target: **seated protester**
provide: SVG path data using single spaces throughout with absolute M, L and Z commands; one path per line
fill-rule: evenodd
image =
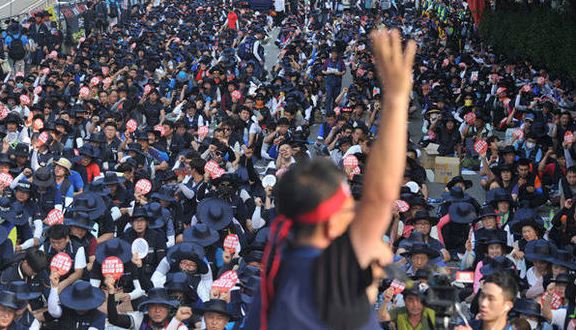
M 213 274 L 217 274 L 217 270 L 222 266 L 224 262 L 222 257 L 224 250 L 219 246 L 221 242 L 219 232 L 203 223 L 198 223 L 186 229 L 183 234 L 183 242 L 193 243 L 198 245 L 203 248 L 210 267 Z
M 16 183 L 15 187 L 13 187 L 14 191 L 14 198 L 13 200 L 21 204 L 26 213 L 31 215 L 34 228 L 32 236 L 24 240 L 23 233 L 19 232 L 20 239 L 22 243 L 18 246 L 15 247 L 16 251 L 25 250 L 32 247 L 38 247 L 40 244 L 41 238 L 43 231 L 43 223 L 38 205 L 35 201 L 31 199 L 32 189 L 32 185 L 25 180 Z M 25 228 L 29 230 L 29 226 L 24 226 Z
M 68 198 L 73 197 L 73 190 L 67 190 L 64 195 L 57 196 L 57 191 L 55 187 L 54 171 L 47 167 L 43 167 L 36 170 L 30 180 L 32 182 L 35 193 L 35 197 L 37 204 L 40 208 L 40 214 L 39 218 L 44 219 L 48 213 L 50 211 L 56 207 L 65 207 L 62 203 Z M 55 202 L 57 201 L 61 202 L 58 204 Z M 59 193 L 63 193 L 61 189 Z M 71 195 L 68 195 L 69 191 Z
M 533 264 L 526 272 L 526 279 L 530 288 L 526 293 L 526 297 L 529 299 L 533 299 L 543 294 L 546 288 L 544 286 L 544 278 L 552 272 L 551 262 L 556 249 L 551 243 L 542 239 L 531 241 L 526 244 L 525 253 L 525 259 Z
M 492 136 L 487 139 L 488 149 L 484 156 L 480 155 L 481 161 L 480 174 L 482 175 L 481 186 L 488 190 L 493 181 L 495 173 L 494 169 L 503 164 L 513 166 L 516 158 L 516 151 L 514 147 L 510 145 L 500 148 L 501 142 L 497 136 Z
M 100 195 L 90 191 L 86 191 L 75 196 L 72 205 L 67 210 L 67 212 L 81 212 L 88 213 L 89 217 L 98 224 L 98 233 L 97 240 L 99 244 L 114 237 L 115 225 L 112 216 L 114 209 L 108 211 L 104 200 Z
M 3 290 L 7 290 L 12 282 L 25 281 L 31 292 L 41 292 L 49 286 L 49 280 L 47 274 L 48 267 L 49 265 L 48 260 L 44 252 L 39 250 L 29 249 L 25 253 L 21 253 L 16 256 L 13 261 L 8 267 L 4 269 L 0 275 L 0 285 Z M 31 302 L 32 310 L 35 310 L 43 306 L 43 302 L 39 304 L 36 300 L 35 302 Z
M 142 284 L 145 290 L 152 288 L 152 283 L 148 280 L 151 278 L 159 263 L 165 256 L 167 247 L 166 246 L 166 239 L 158 231 L 148 228 L 151 219 L 146 209 L 142 206 L 136 206 L 130 218 L 131 227 L 126 230 L 121 238 L 131 245 L 136 239 L 141 238 L 146 240 L 149 245 L 148 255 L 142 259 L 137 258 L 133 258 L 135 265 L 139 270 L 142 279 L 144 280 Z
M 520 237 L 520 239 L 513 241 L 513 250 L 511 255 L 515 262 L 517 267 L 520 271 L 520 278 L 526 278 L 526 272 L 530 264 L 526 262 L 525 257 L 527 243 L 531 241 L 541 240 L 544 236 L 545 231 L 543 219 L 536 215 L 534 211 L 529 209 L 519 209 L 509 227 L 510 231 L 514 234 L 514 237 Z
M 420 291 L 419 287 L 416 285 L 406 289 L 402 292 L 404 303 L 404 307 L 389 309 L 390 303 L 393 297 L 393 288 L 391 287 L 384 292 L 384 302 L 380 308 L 378 314 L 380 323 L 382 324 L 384 329 L 388 329 L 392 328 L 397 329 L 414 330 L 418 329 L 423 330 L 431 330 L 435 329 L 435 325 L 436 319 L 434 310 L 425 306 L 425 295 Z
M 414 275 L 419 269 L 427 269 L 430 265 L 430 261 L 440 256 L 440 254 L 437 250 L 433 248 L 427 243 L 414 242 L 407 251 L 400 254 L 408 260 L 408 262 L 406 265 L 406 273 L 410 275 Z
M 191 219 L 196 213 L 198 203 L 205 197 L 208 186 L 208 184 L 204 179 L 205 172 L 204 167 L 206 163 L 201 157 L 195 157 L 190 160 L 190 171 L 189 178 L 178 185 L 178 189 L 176 194 L 180 195 L 179 202 L 183 208 L 184 216 L 181 218 L 175 218 L 175 232 L 176 228 L 190 226 Z M 177 235 L 175 239 L 177 243 L 182 242 L 182 235 Z
M 16 245 L 16 252 L 22 251 L 18 247 L 20 243 L 25 243 L 29 246 L 34 244 L 33 233 L 30 224 L 33 215 L 28 212 L 33 211 L 26 208 L 25 205 L 17 201 L 12 202 L 6 197 L 2 197 L 0 200 L 0 214 L 4 220 L 0 225 L 0 227 L 3 227 L 10 237 L 14 237 Z
M 503 189 L 511 195 L 518 179 L 516 176 L 515 169 L 512 165 L 505 164 L 501 164 L 496 167 L 492 168 L 492 172 L 494 175 L 494 181 L 490 184 L 489 188 L 490 190 L 499 188 Z
M 90 284 L 98 289 L 103 285 L 102 264 L 107 257 L 114 256 L 119 258 L 124 265 L 124 272 L 117 282 L 116 295 L 116 300 L 119 304 L 129 302 L 135 310 L 142 300 L 145 293 L 142 288 L 141 281 L 144 276 L 141 271 L 132 260 L 133 258 L 130 244 L 119 238 L 115 238 L 99 244 L 96 249 L 96 258 L 90 276 Z
M 513 202 L 511 194 L 502 188 L 490 189 L 487 195 L 486 203 L 490 205 L 498 215 L 496 219 L 498 228 L 505 228 L 506 224 L 513 218 Z
M 482 246 L 482 242 L 484 242 L 495 232 L 507 242 L 507 232 L 497 226 L 497 215 L 491 206 L 484 206 L 482 209 L 478 217 L 474 221 L 466 243 L 466 252 L 463 258 L 462 257 L 461 269 L 466 269 L 474 266 L 484 257 L 480 250 Z
M 567 300 L 571 299 L 567 294 L 567 287 L 571 287 L 570 291 L 573 290 L 574 284 L 574 275 L 570 274 L 560 274 L 548 284 L 547 288 L 542 300 L 542 306 L 541 308 L 543 317 L 555 328 L 560 329 L 565 329 L 565 321 L 568 316 L 568 306 L 570 302 Z M 552 299 L 553 295 L 559 297 L 561 302 L 559 307 L 553 305 Z M 570 329 L 569 325 L 568 329 Z
M 70 240 L 70 229 L 66 226 L 62 224 L 57 224 L 51 226 L 48 230 L 46 236 L 46 240 L 40 248 L 40 250 L 45 252 L 49 263 L 50 263 L 55 255 L 62 252 L 68 254 L 73 261 L 73 265 L 68 273 L 58 278 L 59 288 L 60 291 L 74 283 L 82 277 L 87 264 L 87 260 L 84 247 L 75 240 Z
M 2 318 L 0 318 L 0 328 L 5 329 L 27 329 L 18 322 L 18 318 L 17 311 L 21 309 L 20 307 L 15 293 L 7 291 L 2 291 L 0 294 L 0 314 L 2 314 Z
M 525 140 L 520 143 L 516 148 L 519 156 L 521 159 L 524 158 L 529 159 L 533 163 L 538 164 L 542 160 L 544 153 L 541 146 L 537 145 L 537 137 L 530 133 L 526 135 Z
M 78 171 L 82 177 L 84 184 L 87 185 L 91 183 L 94 178 L 99 177 L 101 173 L 100 166 L 98 162 L 100 155 L 100 151 L 91 144 L 87 144 L 82 146 L 79 150 L 80 155 L 76 161 L 76 165 L 74 166 L 74 170 Z
M 15 293 L 17 301 L 18 309 L 16 312 L 16 318 L 15 322 L 23 329 L 40 329 L 40 322 L 36 319 L 32 313 L 33 309 L 29 302 L 38 299 L 43 294 L 39 291 L 31 291 L 29 286 L 26 282 L 22 281 L 15 281 L 10 284 L 9 288 L 9 292 Z
M 576 166 L 572 166 L 567 169 L 566 174 L 559 179 L 558 184 L 558 190 L 560 194 L 560 206 L 563 207 L 568 199 L 572 199 L 576 194 Z
M 444 245 L 446 249 L 450 253 L 452 260 L 460 260 L 463 256 L 466 250 L 466 244 L 467 236 L 462 233 L 469 233 L 471 228 L 470 225 L 476 218 L 476 212 L 474 207 L 472 204 L 465 202 L 456 202 L 451 204 L 448 210 L 448 214 L 444 215 L 440 220 L 437 226 L 439 239 Z
M 147 226 L 149 230 L 154 230 L 158 233 L 162 240 L 166 242 L 166 246 L 169 247 L 173 246 L 175 242 L 175 234 L 173 220 L 171 216 L 170 210 L 162 207 L 160 203 L 154 202 L 150 202 L 143 206 L 148 215 L 149 221 Z M 129 226 L 124 229 L 127 230 Z
M 151 279 L 155 288 L 162 287 L 166 281 L 166 277 L 168 273 L 183 272 L 188 275 L 188 285 L 194 290 L 202 301 L 206 301 L 210 299 L 210 290 L 212 283 L 212 273 L 205 259 L 203 248 L 197 244 L 184 242 L 177 244 L 168 250 L 167 256 L 161 261 Z
M 203 199 L 197 206 L 197 212 L 191 223 L 193 225 L 199 222 L 204 223 L 210 227 L 221 232 L 225 231 L 238 235 L 241 243 L 245 242 L 248 235 L 244 229 L 245 221 L 250 218 L 250 214 L 247 209 L 245 203 L 238 193 L 237 178 L 236 174 L 224 174 L 218 178 L 212 179 L 211 182 L 214 190 L 209 193 L 209 197 Z M 226 235 L 220 235 L 222 238 Z M 249 195 L 245 193 L 242 195 Z
M 461 154 L 461 135 L 458 129 L 457 125 L 457 121 L 451 115 L 447 114 L 442 114 L 440 119 L 431 125 L 430 130 L 434 131 L 436 135 L 435 143 L 439 144 L 438 152 L 440 156 L 455 156 Z
M 480 284 L 483 277 L 482 268 L 485 265 L 490 264 L 491 260 L 494 260 L 499 257 L 505 257 L 512 251 L 511 247 L 507 245 L 506 236 L 502 235 L 503 231 L 493 230 L 481 241 L 478 242 L 479 246 L 478 253 L 481 258 L 481 260 L 476 264 L 474 278 L 474 293 L 477 293 L 480 288 Z M 513 263 L 511 259 L 509 263 Z
M 285 171 L 289 169 L 292 165 L 296 163 L 296 160 L 294 156 L 294 151 L 292 145 L 288 141 L 284 141 L 279 144 L 278 151 L 278 156 L 276 160 L 275 167 L 277 171 Z
M 287 117 L 283 117 L 278 120 L 275 130 L 269 130 L 270 133 L 264 138 L 261 152 L 261 156 L 265 159 L 271 160 L 272 159 L 276 159 L 278 155 L 278 149 L 280 144 L 285 141 L 290 141 L 292 138 L 292 134 L 289 129 L 290 129 L 290 122 Z M 327 138 L 326 143 L 329 143 Z
M 162 208 L 169 211 L 169 218 L 172 219 L 172 225 L 174 228 L 174 240 L 175 240 L 177 236 L 182 234 L 184 230 L 184 225 L 183 212 L 182 205 L 176 200 L 175 196 L 175 192 L 178 186 L 176 182 L 176 184 L 165 185 L 161 187 L 158 191 L 154 192 L 151 197 L 155 202 L 159 203 Z M 175 242 L 172 241 L 170 246 L 173 246 Z
M 59 293 L 59 276 L 57 272 L 52 272 L 50 276 L 51 287 L 48 302 L 48 313 L 47 322 L 53 318 L 58 328 L 65 329 L 91 330 L 96 329 L 101 330 L 105 329 L 106 315 L 97 309 L 105 302 L 105 294 L 98 288 L 91 286 L 89 282 L 79 280 L 67 287 Z
M 92 269 L 93 264 L 95 260 L 95 253 L 97 245 L 97 240 L 91 233 L 95 223 L 90 218 L 88 213 L 81 212 L 71 213 L 67 212 L 64 221 L 64 225 L 68 227 L 70 232 L 69 236 L 71 241 L 73 241 L 84 248 L 86 259 L 86 268 L 87 272 L 83 275 L 83 279 L 87 280 L 89 277 L 89 273 Z
M 164 288 L 152 288 L 149 292 L 147 297 L 138 307 L 138 311 L 122 314 L 118 313 L 114 299 L 115 290 L 114 280 L 111 276 L 107 276 L 105 282 L 108 292 L 108 299 L 107 306 L 109 323 L 115 326 L 128 329 L 159 329 L 164 330 L 171 329 L 184 330 L 189 329 L 182 322 L 188 320 L 192 315 L 192 308 L 183 306 L 178 307 L 178 302 L 170 299 Z M 175 316 L 170 319 L 170 312 L 177 309 Z
M 450 188 L 447 187 L 448 191 L 442 193 L 442 199 L 444 203 L 441 204 L 439 211 L 439 215 L 443 217 L 447 214 L 450 207 L 452 203 L 465 202 L 471 204 L 476 212 L 480 210 L 480 204 L 471 196 L 464 191 L 469 188 L 463 189 L 459 184 Z
M 223 169 L 230 173 L 234 172 L 235 168 L 233 162 L 235 159 L 234 152 L 224 143 L 219 141 L 213 140 L 206 150 L 202 153 L 201 157 L 206 161 L 214 161 Z
M 541 305 L 537 302 L 532 299 L 527 299 L 521 298 L 514 301 L 514 306 L 513 313 L 517 314 L 519 319 L 525 320 L 529 323 L 530 329 L 552 330 L 552 326 L 547 321 L 543 315 L 541 309 Z
M 555 214 L 551 222 L 552 226 L 548 234 L 548 238 L 560 249 L 565 249 L 571 245 L 576 236 L 576 229 L 575 206 L 572 201 L 572 199 L 567 199 L 562 208 L 559 212 Z
M 164 288 L 166 289 L 170 299 L 177 301 L 182 305 L 187 306 L 191 306 L 196 305 L 199 299 L 198 295 L 188 285 L 188 275 L 182 272 L 176 272 L 167 274 L 165 283 Z
M 439 240 L 435 239 L 430 236 L 431 228 L 438 223 L 438 219 L 429 215 L 427 211 L 417 211 L 413 217 L 409 218 L 405 221 L 405 224 L 408 225 L 414 226 L 414 231 L 418 231 L 424 235 L 424 242 L 430 245 L 431 248 L 435 250 L 440 251 L 442 257 L 444 261 L 450 261 L 450 255 L 443 245 Z
M 557 154 L 553 149 L 549 149 L 544 156 L 538 165 L 538 175 L 541 179 L 543 185 L 549 192 L 551 199 L 553 198 L 554 203 L 558 203 L 558 196 L 562 197 L 561 184 L 564 183 L 564 178 L 567 178 L 569 169 L 567 166 L 566 158 L 563 152 Z M 571 182 L 576 184 L 576 168 L 572 170 L 571 178 Z
M 168 169 L 168 163 L 169 157 L 167 153 L 155 148 L 150 145 L 149 140 L 148 134 L 144 131 L 136 131 L 136 138 L 137 142 L 140 146 L 141 150 L 141 154 L 146 158 L 147 163 L 146 170 L 160 171 Z
M 525 200 L 529 201 L 532 207 L 538 207 L 545 203 L 548 199 L 548 195 L 541 183 L 540 179 L 533 170 L 533 163 L 528 159 L 524 158 L 519 160 L 517 166 L 518 180 L 512 190 L 512 195 L 514 200 L 519 201 Z
M 200 308 L 198 308 L 198 312 L 203 316 L 204 321 L 207 330 L 223 330 L 228 329 L 228 323 L 237 319 L 233 312 L 231 310 L 231 306 L 225 300 L 219 299 L 213 299 L 204 302 Z

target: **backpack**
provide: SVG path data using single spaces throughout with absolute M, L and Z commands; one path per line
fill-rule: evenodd
M 253 47 L 256 40 L 256 38 L 252 36 L 248 36 L 245 41 L 240 44 L 237 51 L 238 55 L 242 60 L 247 60 L 245 61 L 252 59 L 253 55 Z
M 26 55 L 26 51 L 24 47 L 23 41 L 21 39 L 21 35 L 17 38 L 13 36 L 12 35 L 12 40 L 10 44 L 8 54 L 10 58 L 16 61 L 24 59 L 25 55 Z

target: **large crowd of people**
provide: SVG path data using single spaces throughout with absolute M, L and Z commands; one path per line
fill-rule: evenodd
M 576 170 L 574 82 L 524 61 L 515 62 L 496 54 L 479 39 L 468 5 L 455 0 L 397 1 L 275 1 L 271 11 L 254 11 L 245 2 L 208 0 L 159 0 L 139 3 L 94 0 L 82 14 L 85 36 L 70 47 L 49 12 L 42 11 L 23 21 L 9 21 L 2 33 L 0 120 L 0 329 L 281 329 L 314 328 L 326 323 L 333 329 L 360 328 L 369 318 L 384 329 L 574 329 L 576 325 L 576 250 Z M 310 199 L 327 199 L 332 208 L 341 207 L 349 193 L 358 204 L 388 172 L 373 174 L 388 168 L 371 164 L 387 159 L 373 148 L 393 144 L 394 135 L 379 134 L 386 121 L 397 119 L 385 111 L 397 82 L 383 73 L 373 52 L 372 31 L 387 28 L 417 44 L 409 109 L 412 120 L 421 123 L 421 135 L 407 137 L 406 164 L 401 185 L 384 190 L 400 192 L 391 209 L 391 221 L 381 243 L 393 251 L 392 268 L 373 264 L 358 253 L 358 239 L 344 228 L 318 225 L 335 214 L 311 204 Z M 433 173 L 421 161 L 431 153 L 458 159 L 463 169 L 476 172 L 484 197 L 468 194 L 473 182 L 456 174 L 436 197 L 431 191 Z M 321 284 L 305 280 L 313 271 L 297 260 L 316 258 L 320 252 L 297 249 L 282 262 L 272 256 L 312 235 L 314 228 L 322 228 L 335 246 L 321 256 Z M 313 197 L 307 190 L 341 177 L 345 183 L 334 188 L 334 196 Z M 314 291 L 337 306 L 310 305 Z M 365 300 L 343 297 L 356 289 Z M 363 315 L 358 309 L 370 304 L 371 316 Z M 370 213 L 350 206 L 345 212 Z M 358 272 L 341 278 L 332 273 Z

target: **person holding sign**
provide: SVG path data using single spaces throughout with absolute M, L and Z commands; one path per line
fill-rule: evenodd
M 335 166 L 327 161 L 320 160 L 296 165 L 285 173 L 277 184 L 277 211 L 280 216 L 272 222 L 271 235 L 264 252 L 262 279 L 259 293 L 254 301 L 245 324 L 247 329 L 265 329 L 273 325 L 275 329 L 296 329 L 323 328 L 344 329 L 370 327 L 375 329 L 379 327 L 366 293 L 366 288 L 372 284 L 371 264 L 383 266 L 391 262 L 392 254 L 381 239 L 390 223 L 394 202 L 398 199 L 406 162 L 407 120 L 410 93 L 412 89 L 412 69 L 416 48 L 414 41 L 409 41 L 403 52 L 400 32 L 394 31 L 378 31 L 372 34 L 373 48 L 380 79 L 384 86 L 383 115 L 387 119 L 380 122 L 379 134 L 372 147 L 364 178 L 361 205 L 355 209 L 354 201 L 342 175 Z M 291 247 L 285 250 L 273 248 L 281 246 L 291 233 Z
M 138 306 L 138 311 L 125 314 L 119 314 L 114 300 L 115 288 L 115 282 L 113 276 L 107 276 L 104 281 L 108 292 L 108 319 L 110 324 L 127 329 L 151 329 L 174 330 L 185 330 L 189 328 L 182 323 L 192 317 L 192 308 L 185 306 L 178 306 L 178 302 L 170 299 L 164 288 L 155 288 L 150 290 L 147 299 Z M 170 310 L 178 309 L 176 314 L 169 320 Z

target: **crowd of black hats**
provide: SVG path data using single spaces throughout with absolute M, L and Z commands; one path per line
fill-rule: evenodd
M 258 286 L 260 265 L 270 224 L 275 217 L 274 184 L 294 164 L 315 157 L 329 157 L 346 173 L 355 199 L 361 198 L 363 170 L 381 118 L 380 106 L 381 90 L 370 50 L 369 31 L 384 26 L 397 28 L 419 44 L 410 112 L 417 118 L 423 114 L 422 139 L 410 141 L 404 187 L 386 238 L 395 248 L 397 261 L 416 282 L 454 267 L 475 272 L 474 283 L 463 283 L 460 298 L 470 303 L 471 316 L 477 312 L 476 299 L 483 275 L 510 270 L 524 290 L 516 308 L 520 314 L 533 315 L 539 297 L 555 292 L 567 306 L 574 303 L 558 288 L 574 279 L 564 277 L 576 269 L 572 247 L 576 230 L 572 193 L 576 192 L 576 170 L 573 166 L 573 83 L 530 64 L 505 59 L 482 47 L 475 33 L 470 11 L 455 1 L 396 4 L 386 11 L 364 9 L 362 3 L 344 10 L 329 10 L 320 4 L 291 6 L 280 20 L 267 12 L 255 12 L 243 3 L 168 0 L 117 8 L 119 16 L 112 17 L 108 2 L 89 3 L 84 23 L 88 34 L 71 47 L 62 47 L 56 38 L 49 47 L 29 51 L 24 72 L 4 72 L 0 100 L 0 136 L 4 141 L 0 155 L 0 286 L 0 305 L 15 311 L 14 326 L 51 328 L 104 328 L 105 324 L 128 328 L 174 322 L 174 327 L 203 327 L 218 314 L 229 327 L 240 328 Z M 450 180 L 442 197 L 428 195 L 429 175 L 418 160 L 432 148 L 441 156 L 461 157 L 463 167 L 480 172 L 487 195 L 485 204 L 466 193 L 473 183 L 459 176 Z M 13 21 L 3 38 L 20 33 L 33 39 L 48 15 L 42 13 L 22 24 Z M 328 69 L 341 64 L 352 74 L 349 86 L 329 77 Z M 108 26 L 94 24 L 100 9 L 107 8 Z M 264 46 L 279 48 L 278 58 L 267 55 Z M 170 312 L 159 316 L 153 310 L 159 306 Z M 429 197 L 442 202 L 437 208 L 429 204 Z M 487 150 L 477 150 L 478 141 L 486 142 Z

